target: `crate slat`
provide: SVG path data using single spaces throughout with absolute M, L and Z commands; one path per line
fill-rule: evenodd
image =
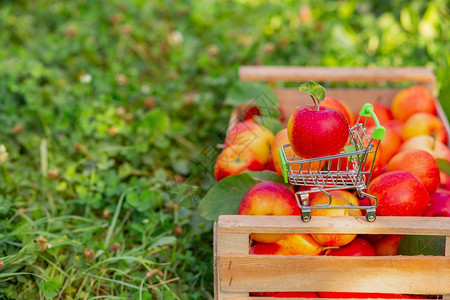
M 305 223 L 301 221 L 300 216 L 256 216 L 234 215 L 223 215 L 219 217 L 218 228 L 218 233 L 243 233 L 247 234 L 254 233 L 342 233 L 365 234 L 389 234 L 422 235 L 436 235 L 445 236 L 450 235 L 450 218 L 442 217 L 388 217 L 378 216 L 375 222 L 370 222 L 366 221 L 365 217 L 337 217 L 315 216 L 309 222 Z
M 244 81 L 305 81 L 309 80 L 320 81 L 346 82 L 350 81 L 367 82 L 373 82 L 386 81 L 390 82 L 409 81 L 420 83 L 434 83 L 435 77 L 433 73 L 430 69 L 423 67 L 380 68 L 340 67 L 310 67 L 288 66 L 241 66 L 239 69 L 239 80 Z
M 397 293 L 414 294 L 443 294 L 450 293 L 450 257 L 430 257 L 406 256 L 384 257 L 342 257 L 320 256 L 290 256 L 268 255 L 221 255 L 219 259 L 219 267 L 221 275 L 220 288 L 224 291 L 253 291 L 257 292 L 272 291 L 307 291 L 352 292 Z

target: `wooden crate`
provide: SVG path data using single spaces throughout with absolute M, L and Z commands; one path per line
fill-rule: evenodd
M 393 293 L 428 295 L 443 295 L 444 299 L 450 300 L 450 218 L 436 217 L 378 217 L 374 223 L 367 222 L 364 217 L 315 217 L 308 223 L 302 222 L 299 216 L 220 216 L 214 228 L 215 299 L 243 300 L 272 298 L 250 297 L 249 292 L 280 291 L 319 291 Z M 250 233 L 335 233 L 430 235 L 446 236 L 445 256 L 441 257 L 430 256 L 348 257 L 306 256 L 249 255 L 249 237 Z M 307 80 L 341 82 L 362 82 L 379 83 L 404 81 L 421 85 L 434 92 L 435 78 L 432 72 L 425 68 L 347 68 L 246 66 L 239 69 L 240 81 L 287 81 L 302 82 Z M 398 88 L 375 88 L 371 89 L 327 89 L 327 95 L 345 101 L 355 113 L 365 102 L 376 102 L 390 105 L 394 95 L 401 89 Z M 281 106 L 288 117 L 297 107 L 312 103 L 309 97 L 300 93 L 297 88 L 287 89 L 274 89 L 281 102 Z M 243 119 L 248 105 L 242 105 L 233 111 L 230 120 L 229 128 Z M 436 103 L 438 114 L 450 134 L 449 123 L 438 101 Z
M 316 291 L 391 293 L 434 295 L 444 295 L 444 299 L 450 299 L 450 218 L 442 217 L 377 217 L 376 222 L 367 222 L 364 217 L 313 217 L 309 223 L 302 222 L 299 216 L 220 216 L 214 230 L 215 299 L 240 300 L 267 299 L 271 298 L 254 298 L 249 296 L 249 292 L 286 291 Z M 311 256 L 249 255 L 249 233 L 334 233 L 377 234 L 430 235 L 446 236 L 446 245 L 445 256 L 383 256 L 359 257 Z

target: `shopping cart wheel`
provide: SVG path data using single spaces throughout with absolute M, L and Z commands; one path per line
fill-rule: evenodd
M 375 211 L 371 211 L 367 210 L 366 213 L 366 217 L 367 221 L 372 222 L 376 220 L 376 215 Z
M 309 222 L 311 219 L 311 212 L 309 211 L 302 211 L 302 213 L 301 218 L 303 222 Z

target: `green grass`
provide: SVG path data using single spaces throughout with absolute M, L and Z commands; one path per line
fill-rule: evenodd
M 196 211 L 198 201 L 214 182 L 210 172 L 215 153 L 204 154 L 207 147 L 222 141 L 232 107 L 223 103 L 228 91 L 237 80 L 237 67 L 247 64 L 352 66 L 428 66 L 436 72 L 441 92 L 441 101 L 450 113 L 448 34 L 449 20 L 445 1 L 304 1 L 311 8 L 312 20 L 299 19 L 298 1 L 240 1 L 205 0 L 189 1 L 97 0 L 55 1 L 51 0 L 9 1 L 0 1 L 0 114 L 0 144 L 5 144 L 9 157 L 0 167 L 0 255 L 3 265 L 0 271 L 0 299 L 209 299 L 213 295 L 212 224 L 202 219 Z

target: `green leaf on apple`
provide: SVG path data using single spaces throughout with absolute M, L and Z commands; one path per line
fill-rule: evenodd
M 308 81 L 300 85 L 299 90 L 304 93 L 308 94 L 317 99 L 319 103 L 323 101 L 324 100 L 326 91 L 324 87 L 317 83 L 313 81 Z
M 440 171 L 446 173 L 444 174 L 450 175 L 450 162 L 444 159 L 439 159 L 439 157 L 436 161 L 438 165 Z
M 198 206 L 198 209 L 202 217 L 210 221 L 217 220 L 220 215 L 230 215 L 237 214 L 239 205 L 242 198 L 247 191 L 249 189 L 258 182 L 265 181 L 272 181 L 284 184 L 283 179 L 278 174 L 271 172 L 247 172 L 237 175 L 228 176 L 215 184 L 201 200 Z
M 405 236 L 401 239 L 398 248 L 398 255 L 423 255 L 440 256 L 444 255 L 445 251 L 445 236 L 435 236 L 413 235 Z

